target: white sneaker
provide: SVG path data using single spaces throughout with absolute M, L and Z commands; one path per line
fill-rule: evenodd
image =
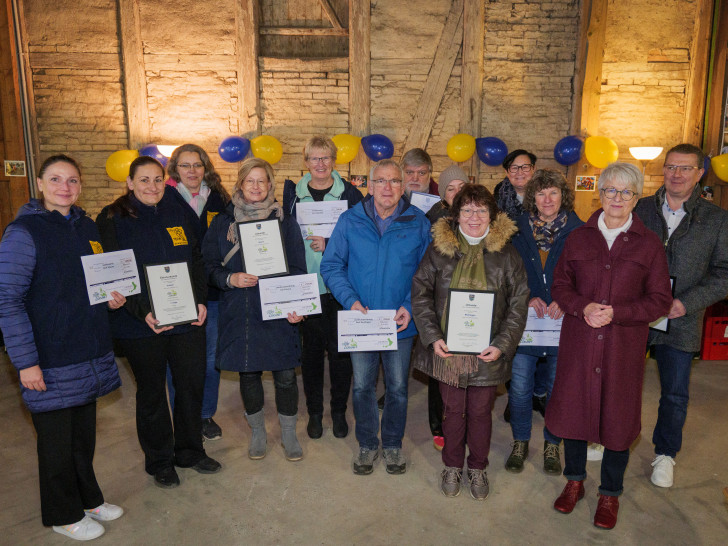
M 601 461 L 603 457 L 604 450 L 604 446 L 599 444 L 589 444 L 587 450 L 587 461 Z
M 66 536 L 75 540 L 84 541 L 91 540 L 99 537 L 104 534 L 105 530 L 103 526 L 86 515 L 82 520 L 72 524 L 61 526 L 52 526 L 53 531 Z
M 98 521 L 109 521 L 116 520 L 124 514 L 124 510 L 120 507 L 106 502 L 101 505 L 91 510 L 84 510 L 86 515 Z
M 658 455 L 652 463 L 651 463 L 654 468 L 651 477 L 651 482 L 658 487 L 670 488 L 673 484 L 673 468 L 676 463 L 672 457 L 665 455 Z

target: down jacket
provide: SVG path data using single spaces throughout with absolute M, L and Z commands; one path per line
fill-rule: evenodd
M 508 241 L 516 231 L 515 223 L 502 212 L 490 225 L 483 254 L 488 289 L 496 292 L 493 325 L 494 336 L 490 344 L 502 351 L 502 356 L 494 362 L 479 362 L 477 373 L 461 375 L 458 386 L 462 388 L 469 386 L 491 386 L 500 384 L 510 379 L 512 361 L 526 323 L 529 294 L 526 271 L 518 253 Z M 412 281 L 412 301 L 413 315 L 419 334 L 414 353 L 414 367 L 428 375 L 432 375 L 434 352 L 431 345 L 439 339 L 444 339 L 441 322 L 444 313 L 453 272 L 462 254 L 459 249 L 457 227 L 444 218 L 437 221 L 432 229 L 433 241 L 427 250 Z

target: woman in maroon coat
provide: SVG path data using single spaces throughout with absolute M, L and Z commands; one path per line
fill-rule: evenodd
M 613 163 L 603 171 L 598 184 L 602 208 L 594 213 L 586 224 L 573 232 L 567 241 L 555 271 L 552 294 L 565 313 L 562 329 L 558 362 L 553 392 L 546 413 L 546 424 L 550 432 L 564 439 L 566 487 L 554 504 L 555 510 L 568 514 L 585 494 L 587 441 L 605 445 L 601 474 L 600 495 L 594 521 L 597 527 L 612 529 L 616 523 L 618 507 L 630 446 L 640 433 L 641 402 L 645 354 L 649 323 L 668 313 L 672 300 L 667 260 L 659 238 L 642 223 L 632 211 L 642 190 L 643 180 L 640 171 L 633 164 Z

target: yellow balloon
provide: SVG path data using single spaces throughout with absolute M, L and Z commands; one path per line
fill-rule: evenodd
M 275 164 L 281 159 L 283 151 L 281 143 L 275 137 L 267 135 L 262 135 L 251 139 L 251 149 L 255 157 L 262 159 L 271 164 Z
M 602 169 L 606 167 L 613 162 L 617 161 L 619 152 L 617 144 L 610 138 L 602 136 L 590 136 L 585 140 L 584 149 L 584 153 L 587 160 L 590 164 L 597 168 Z
M 447 145 L 447 154 L 452 161 L 461 162 L 469 160 L 476 150 L 476 145 L 475 138 L 467 134 L 457 134 L 450 139 Z
M 723 154 L 711 158 L 711 167 L 716 176 L 723 181 L 728 182 L 728 154 Z
M 110 178 L 118 182 L 124 182 L 128 176 L 131 163 L 139 156 L 138 150 L 120 150 L 111 154 L 106 161 L 106 171 Z
M 337 148 L 337 152 L 336 163 L 343 164 L 351 162 L 357 155 L 361 142 L 361 138 L 350 134 L 337 134 L 332 139 Z

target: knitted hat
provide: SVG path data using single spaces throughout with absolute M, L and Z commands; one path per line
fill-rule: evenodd
M 450 183 L 455 180 L 460 180 L 466 183 L 470 182 L 468 176 L 458 165 L 452 165 L 441 172 L 438 182 L 438 190 L 441 197 L 444 201 L 447 188 Z

